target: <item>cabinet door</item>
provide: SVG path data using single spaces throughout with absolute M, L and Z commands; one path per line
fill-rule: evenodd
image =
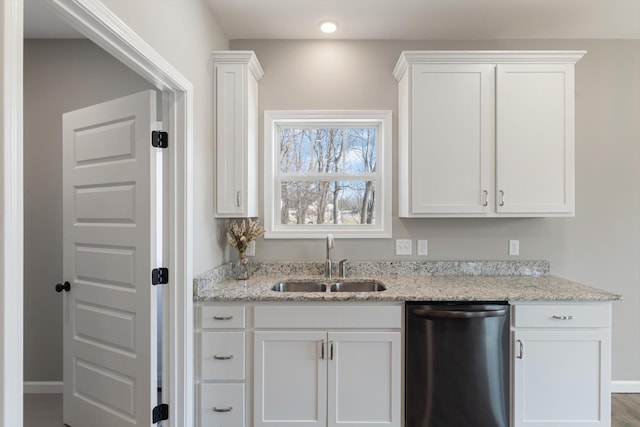
M 498 213 L 542 214 L 571 215 L 574 211 L 574 68 L 572 64 L 508 64 L 497 66 L 497 127 L 496 134 L 497 166 L 496 189 L 498 193 L 496 209 Z
M 246 148 L 244 143 L 246 122 L 245 89 L 245 81 L 244 64 L 217 64 L 215 72 L 215 128 L 216 150 L 216 212 L 219 216 L 230 215 L 240 216 L 243 211 L 243 191 L 245 187 L 244 177 L 246 172 L 245 167 Z
M 254 427 L 269 426 L 309 427 L 326 425 L 327 366 L 326 332 L 310 331 L 288 332 L 266 332 L 256 331 L 254 346 Z
M 401 345 L 400 332 L 330 332 L 328 336 L 329 342 L 328 427 L 353 425 L 364 426 L 372 425 L 381 426 L 400 426 L 401 390 Z
M 454 64 L 450 65 L 414 65 L 411 83 L 411 114 L 410 157 L 411 177 L 410 181 L 411 209 L 412 214 L 460 214 L 485 213 L 490 210 L 494 197 L 492 185 L 494 158 L 494 65 L 474 65 Z
M 536 331 L 516 331 L 514 337 L 514 427 L 528 426 L 543 427 L 576 427 L 580 426 L 601 427 L 610 427 L 610 398 L 609 389 L 610 367 L 610 332 L 602 330 L 538 330 Z

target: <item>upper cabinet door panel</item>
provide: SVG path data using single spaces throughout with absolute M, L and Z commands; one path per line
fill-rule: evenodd
M 573 214 L 574 207 L 574 64 L 506 64 L 497 66 L 497 165 L 496 188 L 499 194 L 496 209 L 498 213 L 530 213 Z
M 488 200 L 492 192 L 491 183 L 493 160 L 494 65 L 436 64 L 414 65 L 412 76 L 411 127 L 411 196 L 413 213 L 483 213 L 489 211 Z
M 216 191 L 217 209 L 219 214 L 241 214 L 243 209 L 242 192 L 245 186 L 246 150 L 242 141 L 246 139 L 245 99 L 244 68 L 243 64 L 217 64 L 216 69 L 216 77 L 215 81 L 216 97 L 216 160 L 218 175 L 216 182 Z

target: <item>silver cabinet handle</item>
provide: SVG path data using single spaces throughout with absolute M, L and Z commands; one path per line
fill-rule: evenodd
M 241 207 L 241 191 L 237 191 L 236 197 L 236 201 L 237 207 Z
M 324 360 L 325 358 L 325 342 L 323 341 L 321 341 L 321 359 Z
M 484 207 L 488 206 L 488 192 L 487 190 L 483 190 L 483 203 L 482 203 Z
M 519 344 L 519 355 L 516 357 L 519 359 L 523 359 L 523 342 L 521 340 L 517 340 L 517 341 Z
M 330 360 L 334 360 L 334 343 L 332 340 L 330 343 Z
M 233 355 L 229 355 L 223 356 L 215 355 L 212 357 L 216 360 L 229 360 L 233 359 Z
M 233 409 L 234 408 L 230 406 L 223 408 L 213 407 L 213 411 L 216 412 L 221 412 L 219 413 L 227 412 L 231 412 Z
M 553 315 L 552 318 L 558 320 L 573 320 L 574 318 L 574 316 L 572 315 L 563 316 L 559 315 Z
M 227 320 L 232 320 L 233 318 L 233 316 L 213 316 L 213 319 L 216 320 L 222 320 L 220 321 Z
M 504 206 L 504 192 L 503 190 L 499 190 L 500 197 L 499 200 L 499 206 Z

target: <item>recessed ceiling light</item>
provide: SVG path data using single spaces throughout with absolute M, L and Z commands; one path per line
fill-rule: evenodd
M 327 21 L 322 23 L 321 22 L 320 28 L 322 32 L 329 34 L 335 32 L 337 29 L 337 25 L 335 22 Z

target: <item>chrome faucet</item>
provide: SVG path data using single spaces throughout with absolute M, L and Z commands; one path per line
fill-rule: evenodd
M 347 265 L 348 259 L 342 259 L 339 263 L 339 272 L 340 278 L 345 279 L 347 275 L 347 269 L 348 269 Z
M 335 247 L 334 239 L 332 234 L 328 234 L 326 240 L 326 249 L 325 272 L 325 278 L 332 278 L 332 268 L 331 253 L 331 249 Z

